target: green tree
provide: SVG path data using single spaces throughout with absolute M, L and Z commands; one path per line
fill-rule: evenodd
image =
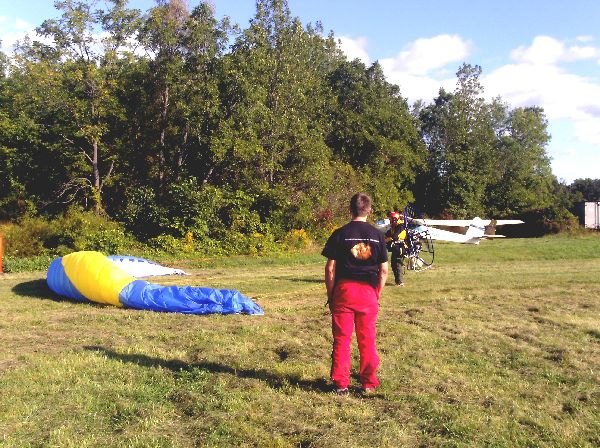
M 286 0 L 258 0 L 256 14 L 249 26 L 237 38 L 230 54 L 224 58 L 224 77 L 222 87 L 224 118 L 220 123 L 217 136 L 213 141 L 216 167 L 214 177 L 224 184 L 240 188 L 256 196 L 264 217 L 282 213 L 286 216 L 304 217 L 294 221 L 296 225 L 306 224 L 315 212 L 307 212 L 319 206 L 321 197 L 320 190 L 328 180 L 326 175 L 331 153 L 324 140 L 328 124 L 326 116 L 332 97 L 324 78 L 338 52 L 332 38 L 323 39 L 319 26 L 303 28 L 298 18 L 292 18 Z
M 494 168 L 495 180 L 488 185 L 485 202 L 487 211 L 491 216 L 503 216 L 516 215 L 527 210 L 546 208 L 554 202 L 553 185 L 554 177 L 551 171 L 550 160 L 546 153 L 546 147 L 550 139 L 547 129 L 547 122 L 542 109 L 537 107 L 519 108 L 509 111 L 507 106 L 496 100 L 492 106 L 494 111 L 496 135 L 497 137 L 494 158 Z
M 4 53 L 0 52 L 0 220 L 17 219 L 27 213 L 35 211 L 35 205 L 28 197 L 24 180 L 20 174 L 25 172 L 24 158 L 20 156 L 18 149 L 20 143 L 27 134 L 27 125 L 15 114 L 11 91 L 13 81 L 9 75 L 11 66 L 9 59 Z
M 493 171 L 493 151 L 495 139 L 487 105 L 481 96 L 483 91 L 479 79 L 481 72 L 481 67 L 464 64 L 457 73 L 458 83 L 451 104 L 451 114 L 449 118 L 449 143 L 446 149 L 448 168 L 446 181 L 448 186 L 446 200 L 446 209 L 454 216 L 461 218 L 482 214 L 484 210 L 485 192 Z
M 600 179 L 584 178 L 580 178 L 575 180 L 569 185 L 569 189 L 574 193 L 580 193 L 582 201 L 600 201 Z
M 129 107 L 142 131 L 143 147 L 139 149 L 145 154 L 149 177 L 156 180 L 160 198 L 170 182 L 176 182 L 191 173 L 205 182 L 212 172 L 211 161 L 211 136 L 220 118 L 218 81 L 220 74 L 220 58 L 225 49 L 231 27 L 227 18 L 219 22 L 215 19 L 213 8 L 205 1 L 189 12 L 184 0 L 159 1 L 157 6 L 150 10 L 141 29 L 140 40 L 147 56 L 140 61 L 132 79 L 135 85 L 141 80 L 142 89 L 132 86 L 137 95 Z
M 437 100 L 431 105 L 421 111 L 422 126 L 421 131 L 429 151 L 429 166 L 425 177 L 428 185 L 420 189 L 426 196 L 422 199 L 438 204 L 427 206 L 428 210 L 459 218 L 465 218 L 483 214 L 486 189 L 492 179 L 493 171 L 495 137 L 489 107 L 482 97 L 483 89 L 479 80 L 481 72 L 481 67 L 463 64 L 457 73 L 457 86 L 453 94 L 449 94 L 442 90 Z
M 182 0 L 172 0 L 170 1 L 159 1 L 157 6 L 151 9 L 147 15 L 140 31 L 140 40 L 149 57 L 146 85 L 146 102 L 143 106 L 143 111 L 146 115 L 146 133 L 151 137 L 146 140 L 147 148 L 147 155 L 152 162 L 150 175 L 157 179 L 159 198 L 166 187 L 167 177 L 171 174 L 169 168 L 179 149 L 179 142 L 168 141 L 169 137 L 178 138 L 180 130 L 171 118 L 182 99 L 181 91 L 183 82 L 184 52 L 182 41 L 186 22 L 189 15 L 186 2 Z
M 438 96 L 432 104 L 417 108 L 420 124 L 420 130 L 422 138 L 427 150 L 426 166 L 417 176 L 415 191 L 416 201 L 423 210 L 433 216 L 441 215 L 446 206 L 445 196 L 447 195 L 449 165 L 446 156 L 446 147 L 449 139 L 447 132 L 449 127 L 450 103 L 453 95 L 440 88 Z
M 81 192 L 84 202 L 90 201 L 98 214 L 102 209 L 102 190 L 105 183 L 110 177 L 115 163 L 115 147 L 108 138 L 110 120 L 120 113 L 120 106 L 114 94 L 115 88 L 112 66 L 117 58 L 105 58 L 101 39 L 97 28 L 102 25 L 111 34 L 104 42 L 116 48 L 126 40 L 124 33 L 127 27 L 113 24 L 113 19 L 120 17 L 117 11 L 122 11 L 124 2 L 113 0 L 113 9 L 108 12 L 92 10 L 94 4 L 70 0 L 55 2 L 55 7 L 62 12 L 61 18 L 44 21 L 37 30 L 38 34 L 52 40 L 52 44 L 46 45 L 35 42 L 23 45 L 18 58 L 22 89 L 20 93 L 21 105 L 38 125 L 43 126 L 47 142 L 49 137 L 53 140 L 52 151 L 59 153 L 65 168 L 62 188 L 56 194 L 61 198 L 75 197 Z M 111 43 L 111 39 L 120 41 Z
M 367 69 L 358 59 L 351 62 L 343 62 L 330 74 L 328 78 L 338 102 L 333 112 L 333 124 L 326 140 L 338 158 L 352 166 L 364 185 L 373 195 L 379 211 L 400 209 L 413 200 L 412 189 L 417 174 L 423 167 L 425 153 L 418 131 L 417 122 L 410 112 L 406 101 L 401 95 L 398 87 L 387 82 L 380 66 L 377 62 Z

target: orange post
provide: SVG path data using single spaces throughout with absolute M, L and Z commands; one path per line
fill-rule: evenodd
M 0 275 L 3 271 L 2 269 L 3 251 L 3 236 L 0 232 Z

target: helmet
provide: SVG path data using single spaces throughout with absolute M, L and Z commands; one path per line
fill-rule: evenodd
M 390 220 L 390 222 L 393 222 L 402 221 L 402 218 L 400 213 L 395 211 L 392 211 L 388 213 L 388 216 Z

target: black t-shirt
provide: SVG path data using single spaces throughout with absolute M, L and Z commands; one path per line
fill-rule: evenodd
M 323 256 L 336 261 L 336 269 L 335 276 L 336 280 L 345 279 L 368 282 L 374 286 L 378 287 L 380 264 L 388 260 L 387 251 L 383 234 L 369 223 L 361 221 L 352 221 L 332 233 L 322 252 Z

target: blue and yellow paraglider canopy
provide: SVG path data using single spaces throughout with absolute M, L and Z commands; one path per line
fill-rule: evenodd
M 74 252 L 54 260 L 48 269 L 47 278 L 48 287 L 57 294 L 77 300 L 145 310 L 194 314 L 206 314 L 213 313 L 228 314 L 239 313 L 261 315 L 265 313 L 260 306 L 236 290 L 230 290 L 185 286 L 164 286 L 150 283 L 135 277 L 150 275 L 159 275 L 166 273 L 182 274 L 183 271 L 163 267 L 144 259 L 116 256 L 108 257 L 98 252 L 90 251 Z

